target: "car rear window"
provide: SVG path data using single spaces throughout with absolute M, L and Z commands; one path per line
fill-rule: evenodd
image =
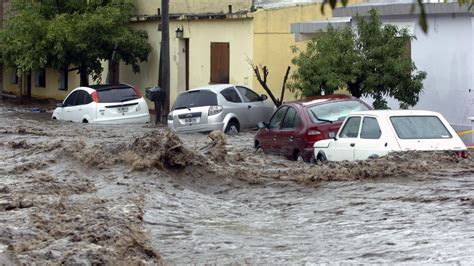
M 132 87 L 128 86 L 121 86 L 123 87 L 118 87 L 104 88 L 97 90 L 98 94 L 99 102 L 104 103 L 125 102 L 125 101 L 134 100 L 140 98 L 136 93 Z
M 398 137 L 401 139 L 437 139 L 452 138 L 452 136 L 441 120 L 436 116 L 391 116 L 390 119 Z
M 173 110 L 178 109 L 205 106 L 213 106 L 217 105 L 217 95 L 211 91 L 203 90 L 198 90 L 194 91 L 190 91 L 179 94 L 173 106 Z
M 318 105 L 311 106 L 307 108 L 308 114 L 313 123 L 321 123 L 328 122 L 343 121 L 351 112 L 366 111 L 370 108 L 358 101 L 352 100 L 354 101 L 346 101 L 330 102 Z

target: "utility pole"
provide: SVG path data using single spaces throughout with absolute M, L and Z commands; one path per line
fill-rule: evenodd
M 3 98 L 3 77 L 4 73 L 3 72 L 3 63 L 0 63 L 0 100 L 4 99 Z M 0 0 L 0 30 L 3 30 L 4 9 L 3 5 L 4 1 L 2 0 Z
M 162 32 L 160 61 L 162 64 L 160 71 L 161 86 L 165 94 L 165 97 L 162 108 L 162 115 L 161 120 L 162 124 L 166 124 L 170 106 L 170 51 L 169 28 L 169 0 L 162 0 L 162 7 L 161 26 Z

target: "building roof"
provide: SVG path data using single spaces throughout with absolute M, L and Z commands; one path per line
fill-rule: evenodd
M 359 15 L 360 16 L 368 16 L 371 9 L 377 10 L 380 16 L 388 16 L 411 15 L 420 15 L 420 9 L 418 5 L 413 3 L 399 2 L 395 3 L 366 3 L 333 9 L 333 17 L 350 17 Z M 426 15 L 433 14 L 473 14 L 469 7 L 469 3 L 461 6 L 456 2 L 452 3 L 425 3 L 424 7 Z

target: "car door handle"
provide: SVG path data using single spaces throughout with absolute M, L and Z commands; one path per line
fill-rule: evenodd
M 290 136 L 289 139 L 290 142 L 294 141 L 293 140 L 293 136 Z
M 350 146 L 353 147 L 355 146 L 355 143 L 351 143 Z
M 248 107 L 248 109 L 251 109 L 252 108 L 249 104 Z
M 273 136 L 273 140 L 276 140 L 276 136 Z

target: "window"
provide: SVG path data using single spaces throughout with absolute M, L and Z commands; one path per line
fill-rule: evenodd
M 217 106 L 217 95 L 211 91 L 205 90 L 193 90 L 179 94 L 173 106 L 173 110 L 193 107 L 208 106 Z
M 77 94 L 78 96 L 78 91 L 75 91 L 69 95 L 65 101 L 64 104 L 65 107 L 70 106 L 74 106 L 76 100 Z
M 63 71 L 59 71 L 58 80 L 58 89 L 61 90 L 67 90 L 68 88 L 68 70 L 61 70 Z
M 392 124 L 396 132 L 397 136 L 401 139 L 437 139 L 452 138 L 452 136 L 439 118 L 435 116 L 395 116 L 390 118 Z
M 381 130 L 378 123 L 377 119 L 372 117 L 365 117 L 363 120 L 361 131 L 360 138 L 367 139 L 379 139 L 381 135 Z
M 242 97 L 244 102 L 258 102 L 260 99 L 259 95 L 247 88 L 243 87 L 237 86 L 237 88 L 239 92 Z
M 360 111 L 365 111 L 370 109 L 366 105 L 360 102 L 355 100 L 349 101 L 342 101 L 330 102 L 322 104 L 311 106 L 307 108 L 309 116 L 314 123 L 322 123 L 330 121 L 332 122 L 344 120 L 347 115 L 353 112 Z
M 35 86 L 38 87 L 46 87 L 46 73 L 45 69 L 41 69 L 41 70 L 36 71 L 35 76 Z
M 346 122 L 339 136 L 341 138 L 357 138 L 359 130 L 359 128 L 361 117 L 355 116 L 357 117 L 350 117 Z
M 221 93 L 227 101 L 236 103 L 240 103 L 242 102 L 240 98 L 240 97 L 236 91 L 233 87 L 229 87 L 231 88 L 224 89 Z
M 283 128 L 288 129 L 292 129 L 297 127 L 299 120 L 299 118 L 296 109 L 292 107 L 289 107 L 284 119 L 283 124 Z
M 280 125 L 282 118 L 286 111 L 288 107 L 286 106 L 284 106 L 277 110 L 271 119 L 269 124 L 269 128 L 272 129 L 276 129 L 280 128 Z
M 80 90 L 79 90 L 76 97 L 75 104 L 73 105 L 83 105 L 88 104 L 93 101 L 92 100 L 90 96 L 86 91 Z
M 13 84 L 18 84 L 18 78 L 17 69 L 12 69 L 11 75 L 10 78 L 10 83 Z
M 211 69 L 210 82 L 212 84 L 224 84 L 229 83 L 230 63 L 230 47 L 229 43 L 222 43 L 212 42 L 211 45 L 210 71 Z
M 124 102 L 140 98 L 132 87 L 128 86 L 113 86 L 109 87 L 103 88 L 97 90 L 98 94 L 99 102 L 104 103 Z

